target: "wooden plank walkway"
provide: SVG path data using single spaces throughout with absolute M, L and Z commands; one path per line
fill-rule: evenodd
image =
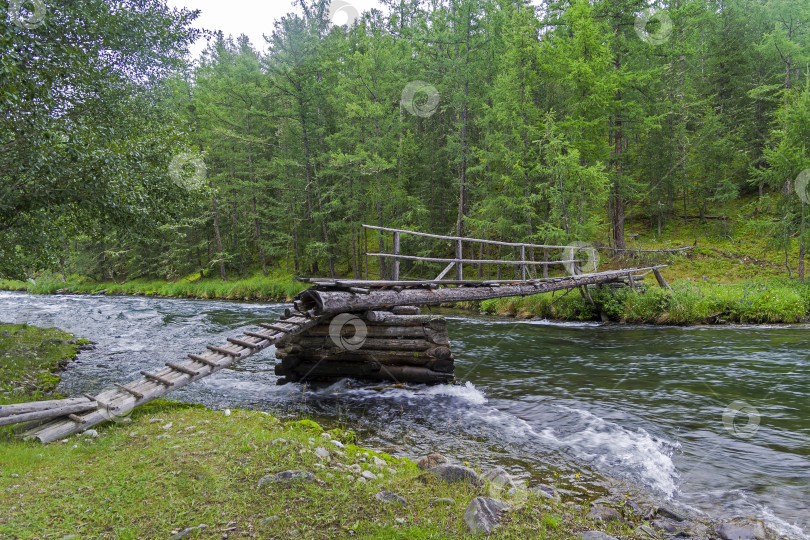
M 143 378 L 124 385 L 116 384 L 114 389 L 107 390 L 96 396 L 88 396 L 76 399 L 76 413 L 70 412 L 45 422 L 22 415 L 46 414 L 49 408 L 42 405 L 38 408 L 31 404 L 25 404 L 30 410 L 21 407 L 14 409 L 9 406 L 1 413 L 6 424 L 35 420 L 18 429 L 18 435 L 26 440 L 35 439 L 45 443 L 59 440 L 103 422 L 126 414 L 136 407 L 163 396 L 170 392 L 217 372 L 272 345 L 278 345 L 318 324 L 320 317 L 310 317 L 288 309 L 284 318 L 274 323 L 259 326 L 267 326 L 263 331 L 246 331 L 243 338 L 229 338 L 227 346 L 208 346 L 208 351 L 201 354 L 189 354 L 188 360 L 177 362 L 168 362 L 164 368 L 154 373 L 141 372 Z M 64 400 L 51 401 L 51 416 L 66 412 Z

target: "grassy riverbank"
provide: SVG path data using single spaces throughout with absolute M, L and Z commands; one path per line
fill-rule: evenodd
M 72 335 L 57 329 L 47 329 L 26 325 L 0 324 L 0 404 L 13 403 L 52 396 L 59 379 L 58 371 L 74 359 L 80 348 L 89 344 L 87 340 L 77 339 Z
M 602 313 L 610 320 L 616 322 L 683 325 L 694 324 L 741 323 L 796 323 L 806 320 L 810 314 L 810 286 L 786 280 L 753 281 L 735 284 L 698 283 L 684 280 L 673 283 L 671 292 L 654 285 L 637 292 L 628 288 L 616 290 L 602 289 L 591 289 L 593 304 L 576 290 L 564 296 L 562 292 L 544 294 L 523 298 L 508 298 L 481 302 L 481 310 L 491 314 L 507 314 L 522 318 L 537 317 L 560 320 L 601 320 Z
M 136 279 L 122 283 L 106 281 L 101 282 L 78 276 L 71 276 L 63 280 L 49 272 L 29 281 L 0 280 L 0 290 L 24 291 L 34 294 L 55 294 L 60 293 L 161 296 L 189 298 L 266 301 L 281 302 L 288 301 L 299 292 L 307 288 L 307 285 L 299 282 L 291 275 L 278 273 L 267 276 L 259 275 L 244 279 L 224 282 L 217 278 L 195 276 L 174 281 L 158 279 Z
M 362 538 L 457 538 L 465 535 L 464 510 L 474 497 L 490 495 L 488 489 L 427 479 L 414 463 L 354 446 L 351 434 L 333 430 L 327 439 L 319 426 L 309 421 L 285 423 L 262 413 L 238 410 L 228 415 L 199 407 L 164 403 L 136 411 L 128 424 L 113 424 L 100 428 L 98 437 L 80 436 L 49 445 L 8 441 L 0 442 L 0 490 L 4 511 L 0 519 L 0 537 L 23 538 L 76 534 L 96 538 L 165 538 L 184 529 L 205 524 L 201 537 L 271 537 L 334 538 L 356 536 Z M 621 536 L 632 535 L 633 521 L 603 525 L 591 520 L 587 508 L 579 510 L 525 491 L 517 504 L 491 538 L 572 538 L 577 532 L 596 528 Z M 288 470 L 302 470 L 314 473 L 316 481 L 257 487 L 261 477 Z M 391 491 L 403 497 L 409 504 L 385 503 L 374 498 L 379 491 Z M 355 466 L 378 477 L 361 482 Z M 328 452 L 328 458 L 316 455 L 317 449 Z M 330 440 L 341 442 L 341 449 Z

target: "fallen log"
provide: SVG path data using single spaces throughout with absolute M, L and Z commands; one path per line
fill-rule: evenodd
M 76 404 L 58 407 L 48 409 L 9 416 L 0 417 L 0 426 L 2 426 L 45 419 L 57 418 L 62 416 L 94 410 L 98 407 L 97 403 L 85 399 L 85 402 Z
M 52 409 L 56 407 L 65 407 L 80 404 L 92 404 L 95 406 L 93 401 L 85 397 L 71 398 L 65 399 L 40 401 L 6 405 L 0 405 L 0 417 L 10 416 Z
M 379 290 L 374 288 L 368 295 L 356 295 L 346 291 L 309 289 L 301 293 L 296 297 L 302 307 L 318 315 L 327 315 L 350 311 L 359 312 L 378 309 L 382 306 L 389 307 L 407 305 L 432 305 L 470 301 L 479 301 L 496 298 L 526 296 L 587 285 L 608 282 L 653 268 L 653 267 L 618 270 L 614 271 L 565 277 L 542 281 L 528 281 L 524 283 L 499 286 L 463 287 L 428 289 Z M 391 317 L 424 317 L 424 315 L 404 316 L 392 315 L 384 317 L 382 322 L 387 323 Z M 666 265 L 654 267 L 660 268 Z M 396 324 L 405 325 L 401 322 Z

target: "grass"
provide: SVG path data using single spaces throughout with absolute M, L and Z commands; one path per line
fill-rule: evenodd
M 45 445 L 8 440 L 0 443 L 0 506 L 0 537 L 27 538 L 74 534 L 94 538 L 164 538 L 182 529 L 205 524 L 204 537 L 245 537 L 276 538 L 293 536 L 307 538 L 457 538 L 467 534 L 462 514 L 472 498 L 488 494 L 488 489 L 454 486 L 425 478 L 413 462 L 355 446 L 352 434 L 332 429 L 329 437 L 343 442 L 344 449 L 333 445 L 313 421 L 282 423 L 270 415 L 253 411 L 235 411 L 229 416 L 197 406 L 158 402 L 134 412 L 131 423 L 99 427 L 100 437 L 75 436 L 65 442 Z M 524 492 L 519 504 L 490 538 L 572 538 L 580 531 L 597 528 L 613 534 L 632 537 L 632 522 L 596 526 L 586 512 Z M 314 473 L 318 482 L 256 488 L 261 477 L 286 470 L 305 470 Z M 409 506 L 382 503 L 373 497 L 380 490 L 393 491 L 409 501 Z M 380 477 L 363 483 L 347 468 L 356 464 Z M 322 460 L 314 452 L 317 447 L 328 449 L 330 456 Z M 385 466 L 373 466 L 372 455 L 386 462 Z M 437 503 L 436 499 L 451 499 L 447 507 Z
M 0 404 L 19 402 L 34 398 L 44 398 L 52 394 L 59 381 L 58 371 L 75 357 L 81 345 L 89 343 L 85 340 L 76 340 L 72 335 L 57 329 L 44 329 L 27 325 L 14 325 L 0 323 Z
M 653 285 L 636 292 L 628 288 L 611 291 L 606 288 L 590 290 L 595 306 L 575 291 L 564 296 L 560 293 L 549 293 L 522 298 L 509 298 L 484 301 L 480 306 L 483 311 L 493 314 L 507 314 L 522 318 L 537 317 L 562 320 L 600 320 L 603 312 L 613 322 L 683 325 L 727 322 L 734 323 L 798 323 L 810 316 L 810 286 L 783 279 L 730 284 L 684 281 L 674 282 L 671 292 Z
M 64 281 L 51 274 L 44 274 L 31 282 L 0 280 L 0 289 L 16 291 L 25 291 L 35 294 L 73 293 L 86 294 L 167 296 L 174 297 L 237 300 L 288 301 L 299 292 L 305 289 L 306 285 L 299 282 L 290 275 L 279 273 L 268 276 L 258 275 L 245 279 L 224 282 L 216 278 L 191 279 L 187 278 L 175 281 L 169 281 L 157 279 L 136 279 L 122 283 L 110 282 L 98 282 L 79 276 L 71 276 Z

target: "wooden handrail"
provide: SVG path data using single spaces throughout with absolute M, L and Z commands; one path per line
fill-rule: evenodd
M 517 265 L 529 265 L 540 266 L 587 262 L 588 261 L 582 260 L 540 261 L 502 260 L 474 259 L 436 258 L 403 255 L 399 254 L 379 253 L 366 253 L 367 256 L 383 257 L 416 261 L 460 264 L 494 264 Z
M 511 247 L 523 247 L 557 249 L 567 249 L 573 247 L 569 245 L 565 246 L 561 245 L 543 245 L 524 243 L 513 243 L 465 237 L 439 235 L 399 229 L 382 227 L 364 224 L 361 224 L 363 228 L 404 234 L 444 240 L 461 241 L 466 241 L 474 243 L 497 245 Z

